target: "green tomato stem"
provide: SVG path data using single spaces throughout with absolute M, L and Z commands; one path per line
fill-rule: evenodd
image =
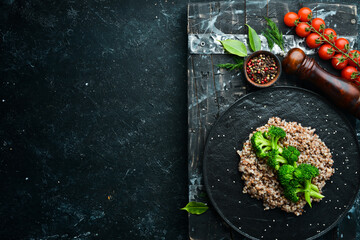
M 350 57 L 350 55 L 345 52 L 344 52 L 337 47 L 335 45 L 335 44 L 326 39 L 324 35 L 316 30 L 310 23 L 306 22 L 306 23 L 311 29 L 313 31 L 320 35 L 323 39 L 325 41 L 331 45 L 331 46 L 335 48 L 341 53 L 345 55 L 346 57 L 350 59 L 360 68 L 360 64 L 359 63 L 355 61 L 355 59 Z

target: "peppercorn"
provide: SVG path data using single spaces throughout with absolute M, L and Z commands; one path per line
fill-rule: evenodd
M 246 69 L 247 74 L 251 80 L 252 81 L 259 84 L 263 84 L 267 83 L 275 78 L 276 75 L 278 70 L 277 69 L 276 63 L 274 58 L 268 55 L 261 54 L 251 59 L 247 64 L 248 67 Z

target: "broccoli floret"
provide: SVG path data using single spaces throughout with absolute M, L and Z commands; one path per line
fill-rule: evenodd
M 259 132 L 254 133 L 251 139 L 252 146 L 254 147 L 256 154 L 258 157 L 263 158 L 267 156 L 268 151 L 272 150 L 271 149 L 271 141 L 265 138 L 264 137 L 262 132 L 261 131 L 257 131 Z
M 301 183 L 294 177 L 294 172 L 296 168 L 293 166 L 288 164 L 284 164 L 279 168 L 278 175 L 278 179 L 282 186 L 286 188 L 294 188 L 301 187 Z
M 317 186 L 311 183 L 312 178 L 319 175 L 319 170 L 315 167 L 309 164 L 301 164 L 296 168 L 291 165 L 284 165 L 279 169 L 278 176 L 280 182 L 287 191 L 286 195 L 284 194 L 286 198 L 292 201 L 296 198 L 289 193 L 292 192 L 303 192 L 305 199 L 311 208 L 311 197 L 316 198 L 323 198 L 324 196 L 319 193 Z
M 288 164 L 294 165 L 296 168 L 296 163 L 298 160 L 298 156 L 299 158 L 300 153 L 296 148 L 292 146 L 288 146 L 288 147 L 283 149 L 282 153 L 281 153 L 283 157 L 287 160 Z
M 287 163 L 287 160 L 283 157 L 280 154 L 279 156 L 279 151 L 274 149 L 269 152 L 268 153 L 268 157 L 267 162 L 268 166 L 269 166 L 275 169 L 275 170 L 279 170 L 280 166 L 280 163 L 285 164 Z
M 267 136 L 271 141 L 271 148 L 277 150 L 279 148 L 280 154 L 282 151 L 282 147 L 281 149 L 278 145 L 278 141 L 286 136 L 286 132 L 281 128 L 273 126 L 271 126 L 268 131 Z
M 294 176 L 298 179 L 299 179 L 299 181 L 303 182 L 310 179 L 310 180 L 315 177 L 319 175 L 319 169 L 314 166 L 310 164 L 305 164 L 303 163 L 298 166 L 294 172 Z
M 299 195 L 298 197 L 297 193 L 304 191 L 300 188 L 286 187 L 288 188 L 284 188 L 284 196 L 289 200 L 293 202 L 298 202 L 299 200 Z
M 293 173 L 295 170 L 295 168 L 291 165 L 285 164 L 287 165 L 282 165 L 279 169 L 278 174 L 278 178 L 281 184 L 285 187 L 287 187 L 289 184 L 292 179 L 293 181 Z
M 321 198 L 325 197 L 323 195 L 316 191 L 312 188 L 312 184 L 314 186 L 316 186 L 311 183 L 311 180 L 307 180 L 306 179 L 304 188 L 303 190 L 305 199 L 309 205 L 311 207 L 312 207 L 310 197 L 317 198 L 321 199 Z
M 317 198 L 321 198 L 325 197 L 323 195 L 319 193 L 319 190 L 316 185 L 315 185 L 311 183 L 312 179 L 313 178 L 319 175 L 319 171 L 316 167 L 309 164 L 300 164 L 296 170 L 295 169 L 294 175 L 304 183 L 304 193 L 305 199 L 311 208 L 311 204 L 310 197 Z

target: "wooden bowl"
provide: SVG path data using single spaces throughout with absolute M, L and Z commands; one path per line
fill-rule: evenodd
M 281 66 L 281 62 L 278 57 L 274 54 L 268 51 L 261 50 L 253 53 L 246 58 L 244 64 L 244 70 L 245 76 L 247 81 L 254 86 L 261 88 L 269 87 L 270 86 L 274 84 L 280 77 L 282 70 Z M 275 59 L 276 67 L 277 65 L 277 74 L 276 74 L 274 79 L 266 83 L 262 84 L 257 83 L 251 80 L 248 75 L 246 70 L 247 64 L 252 58 L 256 57 L 261 54 L 270 56 Z

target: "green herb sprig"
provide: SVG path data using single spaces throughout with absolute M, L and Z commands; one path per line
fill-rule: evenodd
M 238 69 L 242 68 L 244 63 L 244 59 L 243 58 L 235 57 L 234 58 L 234 59 L 236 63 L 237 64 L 232 63 L 218 64 L 217 66 L 221 68 L 226 68 L 224 69 L 231 70 Z
M 267 27 L 263 33 L 263 34 L 267 40 L 269 48 L 271 49 L 275 46 L 273 45 L 276 44 L 284 51 L 284 47 L 283 46 L 284 42 L 282 33 L 279 30 L 276 24 L 270 19 L 266 17 L 264 17 L 267 22 L 268 28 Z

